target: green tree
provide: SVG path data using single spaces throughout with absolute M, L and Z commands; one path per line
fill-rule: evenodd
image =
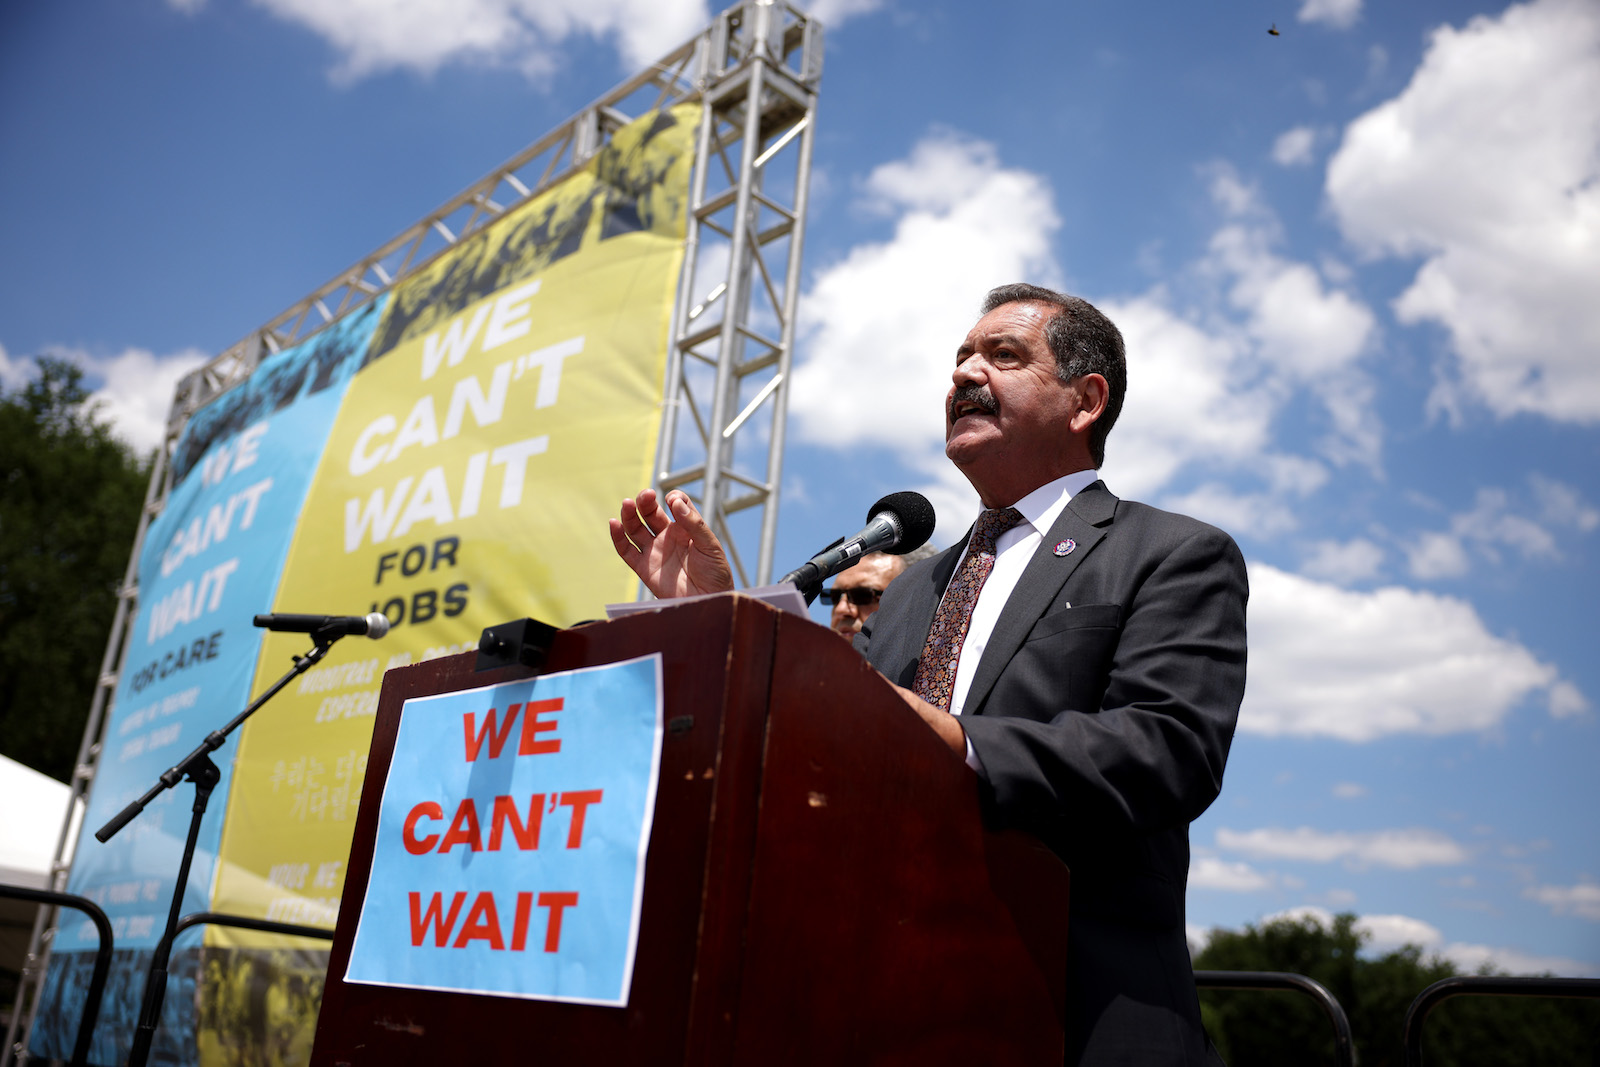
M 1330 928 L 1313 917 L 1275 920 L 1237 932 L 1218 930 L 1194 962 L 1195 969 L 1288 971 L 1311 977 L 1327 987 L 1347 1012 L 1362 1067 L 1399 1067 L 1404 1061 L 1401 1030 L 1410 1002 L 1431 983 L 1458 973 L 1447 960 L 1426 957 L 1414 944 L 1371 958 L 1360 954 L 1366 936 L 1355 928 L 1355 915 L 1337 915 Z M 1449 1000 L 1429 1014 L 1424 1030 L 1424 1058 L 1429 1067 L 1507 1067 L 1526 1065 L 1600 1065 L 1600 1003 L 1567 999 L 1470 997 Z M 1204 1025 L 1231 1067 L 1277 1064 L 1316 1065 L 1333 1063 L 1333 1028 L 1320 1008 L 1304 995 L 1286 992 L 1202 991 Z
M 149 465 L 112 434 L 83 385 L 83 370 L 63 360 L 41 355 L 37 376 L 13 392 L 0 392 L 0 753 L 63 781 L 69 780 L 89 709 L 148 478 Z

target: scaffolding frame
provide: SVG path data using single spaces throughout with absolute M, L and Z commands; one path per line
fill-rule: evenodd
M 618 86 L 178 382 L 152 472 L 73 774 L 68 810 L 58 838 L 47 889 L 65 890 L 74 812 L 92 787 L 138 601 L 137 565 L 151 521 L 161 512 L 171 489 L 171 454 L 188 420 L 202 406 L 247 379 L 268 356 L 295 345 L 365 307 L 387 290 L 522 203 L 571 176 L 608 144 L 613 133 L 648 111 L 696 102 L 704 104 L 692 173 L 684 261 L 670 325 L 663 407 L 651 487 L 688 491 L 725 544 L 740 584 L 751 584 L 747 546 L 755 548 L 754 585 L 770 582 L 782 466 L 789 371 L 794 337 L 818 87 L 822 71 L 823 27 L 784 0 L 746 0 L 719 13 L 701 33 Z M 28 1049 L 58 923 L 55 908 L 39 909 L 0 1058 L 0 1067 L 30 1062 Z

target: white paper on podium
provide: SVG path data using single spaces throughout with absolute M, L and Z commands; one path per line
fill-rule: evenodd
M 792 581 L 777 584 L 738 590 L 735 595 L 751 597 L 784 611 L 809 618 L 808 608 L 802 595 Z M 729 595 L 725 592 L 690 597 L 611 604 L 606 606 L 607 619 L 614 619 L 643 612 L 659 610 L 668 606 L 699 601 Z

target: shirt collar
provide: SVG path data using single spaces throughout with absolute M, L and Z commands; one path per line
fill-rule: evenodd
M 1028 494 L 1012 505 L 1041 536 L 1046 535 L 1070 500 L 1099 478 L 1097 470 L 1089 469 L 1071 473 L 1046 483 Z

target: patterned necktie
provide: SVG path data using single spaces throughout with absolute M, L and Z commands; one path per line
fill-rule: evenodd
M 986 510 L 979 516 L 968 544 L 967 553 L 938 606 L 914 678 L 913 691 L 931 704 L 949 711 L 959 657 L 980 592 L 995 564 L 995 542 L 1001 534 L 1025 520 L 1014 507 L 1001 510 Z

